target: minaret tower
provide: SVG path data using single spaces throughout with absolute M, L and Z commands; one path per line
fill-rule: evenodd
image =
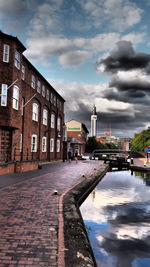
M 97 118 L 96 107 L 94 104 L 91 117 L 91 137 L 96 137 L 97 129 Z

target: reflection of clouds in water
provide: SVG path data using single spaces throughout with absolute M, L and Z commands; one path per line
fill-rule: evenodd
M 150 229 L 149 225 L 150 221 L 150 188 L 145 186 L 145 184 L 142 179 L 131 176 L 129 172 L 118 173 L 108 173 L 102 181 L 98 185 L 95 190 L 95 194 L 94 198 L 90 195 L 82 206 L 81 211 L 84 215 L 84 219 L 99 224 L 99 229 L 97 228 L 95 235 L 100 247 L 101 255 L 113 261 L 113 265 L 103 260 L 98 266 L 105 266 L 109 267 L 113 266 L 130 267 L 130 266 L 135 267 L 137 262 L 133 262 L 135 258 L 139 258 L 150 257 Z M 112 258 L 116 258 L 118 262 L 114 263 Z
M 108 207 L 112 206 L 112 211 L 111 215 L 114 220 L 117 215 L 118 210 L 115 209 L 116 204 L 121 207 L 122 204 L 134 203 L 134 201 L 139 202 L 149 201 L 150 197 L 150 188 L 147 187 L 147 190 L 145 190 L 145 185 L 143 184 L 143 180 L 136 178 L 130 175 L 130 172 L 126 172 L 127 174 L 127 178 L 124 171 L 123 173 L 107 173 L 105 177 L 98 185 L 95 190 L 95 195 L 93 200 L 92 194 L 88 197 L 86 201 L 81 205 L 81 211 L 84 215 L 84 219 L 93 221 L 97 222 L 97 223 L 101 221 L 106 222 L 110 217 L 110 208 L 109 213 L 105 211 Z M 90 208 L 90 213 L 88 212 Z M 148 210 L 148 205 L 147 208 Z

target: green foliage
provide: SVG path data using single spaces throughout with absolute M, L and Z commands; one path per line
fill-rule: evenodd
M 96 141 L 95 137 L 89 137 L 88 140 L 88 142 L 86 146 L 86 152 L 93 152 L 93 150 L 98 149 L 114 149 L 118 148 L 115 144 L 110 142 L 111 143 L 104 144 Z
M 108 149 L 118 149 L 118 146 L 115 144 L 111 142 L 106 144 Z
M 100 143 L 96 141 L 95 137 L 89 137 L 88 140 L 86 147 L 86 152 L 93 152 L 93 150 L 98 149 L 107 149 L 107 146 L 104 144 Z
M 136 134 L 134 138 L 132 139 L 131 146 L 131 150 L 134 151 L 141 151 L 141 152 L 143 151 L 144 153 L 145 147 L 150 146 L 150 126 L 148 129 L 143 131 L 140 133 Z

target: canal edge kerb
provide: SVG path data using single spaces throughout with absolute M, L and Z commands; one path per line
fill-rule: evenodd
M 90 243 L 87 234 L 83 220 L 80 211 L 79 207 L 103 177 L 109 169 L 109 165 L 101 165 L 98 169 L 94 169 L 92 174 L 87 176 L 83 176 L 82 180 L 67 190 L 60 196 L 59 203 L 59 221 L 58 226 L 59 224 L 58 233 L 58 267 L 78 267 L 82 266 L 87 267 L 95 267 L 96 263 Z

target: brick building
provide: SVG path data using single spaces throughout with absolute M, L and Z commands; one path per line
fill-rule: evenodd
M 28 60 L 23 54 L 26 49 L 22 43 L 15 37 L 6 34 L 0 31 L 0 162 L 2 163 L 6 162 L 35 160 L 42 161 L 61 159 L 63 150 L 63 136 L 64 114 L 64 100 L 61 96 L 48 82 Z
M 85 145 L 87 141 L 87 136 L 89 132 L 88 131 L 85 125 L 85 124 L 82 123 L 78 121 L 74 120 L 71 120 L 65 123 L 67 130 L 67 139 L 69 143 L 69 149 L 70 147 L 74 155 L 76 149 L 80 155 L 84 154 L 85 150 Z

